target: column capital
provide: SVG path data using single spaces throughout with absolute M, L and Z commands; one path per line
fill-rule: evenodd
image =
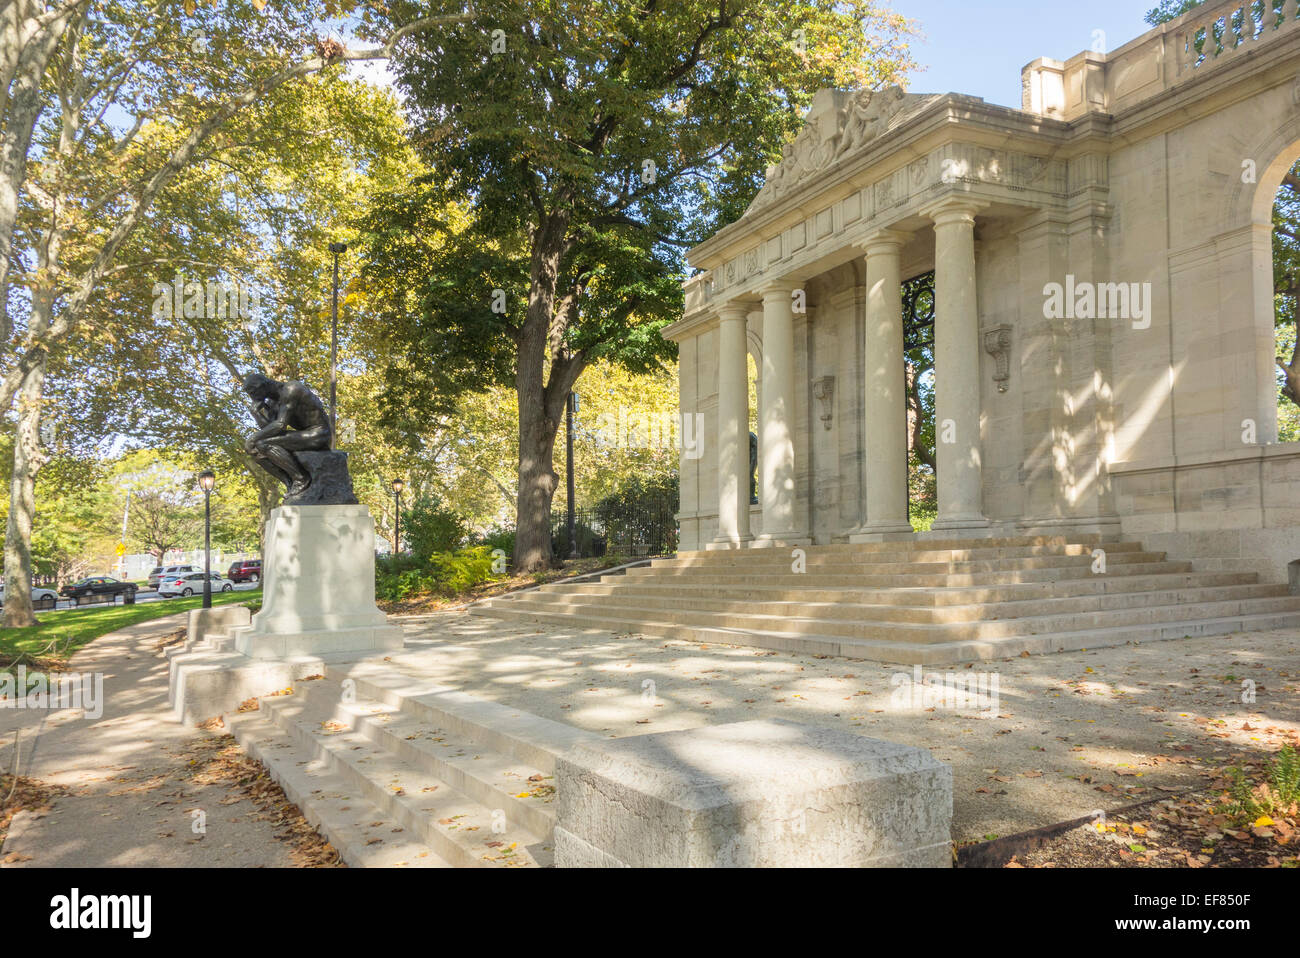
M 738 299 L 733 299 L 718 304 L 714 309 L 720 322 L 735 321 L 745 322 L 753 306 Z
M 766 301 L 770 298 L 783 297 L 788 301 L 794 289 L 802 288 L 803 281 L 797 278 L 779 277 L 766 282 L 760 286 L 758 291 L 761 298 Z
M 853 246 L 863 254 L 869 256 L 875 253 L 898 252 L 905 244 L 911 240 L 914 234 L 900 230 L 886 228 L 877 230 L 854 242 Z
M 965 222 L 973 225 L 976 214 L 989 206 L 988 201 L 962 196 L 949 196 L 923 208 L 919 214 L 930 219 L 938 226 Z

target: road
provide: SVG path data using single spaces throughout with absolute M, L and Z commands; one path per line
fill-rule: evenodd
M 136 603 L 164 602 L 177 597 L 173 596 L 163 597 L 153 590 L 141 590 L 136 593 Z M 236 583 L 233 590 L 238 592 L 253 591 L 259 587 L 260 583 Z M 60 598 L 55 606 L 55 610 L 63 610 L 77 607 L 72 600 Z M 88 605 L 81 608 L 96 608 L 102 606 Z M 123 600 L 119 597 L 115 604 L 121 605 Z

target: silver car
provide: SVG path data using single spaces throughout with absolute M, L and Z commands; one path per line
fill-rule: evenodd
M 178 595 L 186 597 L 202 593 L 204 575 L 202 571 L 162 577 L 157 588 L 158 594 L 165 597 Z M 233 591 L 235 583 L 217 573 L 211 573 L 211 589 L 212 593 Z
M 148 576 L 148 584 L 150 588 L 157 589 L 160 582 L 163 578 L 171 578 L 188 573 L 202 571 L 191 565 L 170 565 L 153 569 Z
M 32 589 L 32 601 L 37 602 L 49 599 L 57 602 L 58 598 L 58 593 L 53 589 L 46 587 L 37 587 Z M 3 607 L 5 592 L 5 584 L 0 580 L 0 607 Z

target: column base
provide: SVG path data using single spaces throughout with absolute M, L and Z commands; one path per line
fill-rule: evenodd
M 704 551 L 723 551 L 743 549 L 748 547 L 753 540 L 753 536 L 741 536 L 739 537 L 717 538 L 704 545 Z
M 906 540 L 912 539 L 915 535 L 915 531 L 909 522 L 904 520 L 884 520 L 875 522 L 868 522 L 857 528 L 849 531 L 847 535 L 847 540 L 850 544 L 871 543 Z
M 796 532 L 788 533 L 765 533 L 758 536 L 749 544 L 749 548 L 789 548 L 809 546 L 813 545 L 813 538 L 809 535 Z
M 994 531 L 992 524 L 988 518 L 978 514 L 959 514 L 957 515 L 937 518 L 932 525 L 930 533 L 921 535 L 928 535 L 933 538 L 935 533 L 958 533 L 977 537 L 983 535 L 992 535 Z
M 1122 533 L 1122 523 L 1118 516 L 1111 515 L 1088 517 L 1050 517 L 1021 519 L 1017 523 L 1017 530 L 1026 535 L 1097 535 L 1103 537 L 1119 537 Z

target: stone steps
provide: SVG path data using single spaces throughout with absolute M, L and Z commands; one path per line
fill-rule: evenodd
M 817 561 L 805 560 L 806 569 L 822 574 L 853 575 L 895 575 L 904 574 L 925 575 L 966 573 L 970 574 L 1053 568 L 1091 568 L 1094 560 L 1090 553 L 1078 555 L 1001 556 L 970 560 L 939 558 L 874 557 L 869 560 L 821 558 Z M 650 565 L 626 570 L 628 576 L 689 575 L 702 571 L 747 574 L 786 574 L 794 564 L 793 556 L 782 554 L 778 561 L 765 560 L 751 565 L 739 559 L 721 560 L 713 562 L 694 560 L 678 563 L 673 560 L 652 560 Z M 1165 562 L 1164 552 L 1128 551 L 1106 553 L 1107 566 Z
M 908 553 L 924 551 L 971 550 L 1037 548 L 1061 549 L 1070 547 L 1109 548 L 1115 545 L 1124 546 L 1124 541 L 1117 537 L 1094 534 L 1077 535 L 990 537 L 939 539 L 910 539 L 868 543 L 850 544 L 812 545 L 802 547 L 809 556 L 820 554 L 879 553 Z M 675 558 L 714 557 L 739 554 L 732 550 L 709 550 L 680 551 Z M 758 548 L 744 550 L 744 554 L 762 555 L 782 552 L 778 549 Z
M 973 639 L 994 639 L 1017 635 L 1045 634 L 1066 631 L 1166 623 L 1240 615 L 1294 611 L 1300 617 L 1300 597 L 1286 595 L 1274 597 L 1239 598 L 1072 613 L 976 619 L 971 621 L 922 623 L 866 621 L 812 616 L 811 610 L 795 605 L 798 614 L 762 614 L 751 610 L 732 613 L 710 610 L 689 610 L 667 599 L 653 602 L 615 596 L 589 602 L 572 601 L 572 597 L 535 595 L 514 599 L 513 608 L 542 612 L 561 611 L 584 617 L 615 614 L 625 618 L 646 617 L 681 625 L 832 635 L 851 638 L 934 643 Z
M 1289 597 L 1286 585 L 1253 584 L 1121 593 L 1105 593 L 1074 597 L 1033 599 L 1010 602 L 987 602 L 964 605 L 920 606 L 877 604 L 860 600 L 851 592 L 838 602 L 709 597 L 697 597 L 660 586 L 591 592 L 559 592 L 531 597 L 529 601 L 570 608 L 594 604 L 609 607 L 634 606 L 743 615 L 866 621 L 885 623 L 942 624 L 1067 614 L 1077 615 L 1109 611 L 1244 599 Z
M 808 548 L 805 572 L 792 572 L 790 552 L 764 549 L 690 553 L 590 583 L 559 583 L 477 604 L 475 614 L 573 627 L 611 630 L 914 664 L 934 664 L 1197 635 L 1300 625 L 1300 596 L 1290 595 L 1286 587 L 1259 582 L 1255 573 L 1197 573 L 1190 562 L 1173 560 L 1140 544 L 1083 536 L 878 543 Z M 1106 572 L 1094 573 L 1093 548 L 1106 550 Z
M 646 578 L 631 584 L 612 577 L 597 583 L 555 583 L 546 588 L 547 593 L 576 593 L 594 595 L 653 593 L 673 596 L 783 602 L 859 603 L 896 606 L 929 607 L 1027 601 L 1038 599 L 1130 594 L 1151 591 L 1254 585 L 1257 579 L 1254 573 L 1192 573 L 1133 575 L 1036 583 L 1018 583 L 993 587 L 935 588 L 897 588 L 891 589 L 846 587 L 793 589 L 777 585 L 754 584 L 746 588 L 696 584 L 687 580 L 661 581 Z
M 951 573 L 945 572 L 917 573 L 904 571 L 906 566 L 893 566 L 899 571 L 888 573 L 836 573 L 777 571 L 756 571 L 674 570 L 658 573 L 648 569 L 630 569 L 624 576 L 629 581 L 653 578 L 668 581 L 678 578 L 701 584 L 727 585 L 764 584 L 797 586 L 813 584 L 809 577 L 815 575 L 816 584 L 824 587 L 933 588 L 1014 584 L 1028 582 L 1049 582 L 1093 578 L 1090 562 L 1074 566 L 1048 567 L 974 573 Z M 1161 561 L 1128 564 L 1112 568 L 1131 575 L 1192 572 L 1191 562 Z
M 258 717 L 258 713 L 244 713 L 227 719 L 238 741 L 252 757 L 263 764 L 304 816 L 334 847 L 348 867 L 451 867 L 449 863 L 435 854 L 422 842 L 401 838 L 391 830 L 400 826 L 377 807 L 359 795 L 359 790 L 340 776 L 330 772 L 326 763 L 311 758 L 286 737 L 274 724 Z
M 354 663 L 327 667 L 324 678 L 294 682 L 294 694 L 262 697 L 259 712 L 234 715 L 231 722 L 236 739 L 264 764 L 309 818 L 334 843 L 349 865 L 423 865 L 431 867 L 533 867 L 550 865 L 554 758 L 574 735 L 544 742 L 548 726 L 558 724 L 448 690 L 432 688 L 403 680 L 400 673 Z M 532 723 L 534 733 L 521 739 L 512 732 Z M 518 753 L 543 759 L 538 765 L 521 759 Z
M 882 562 L 915 560 L 925 562 L 973 561 L 1007 558 L 1025 558 L 1037 556 L 1091 556 L 1094 549 L 1102 548 L 1110 555 L 1144 551 L 1141 542 L 1108 541 L 1097 543 L 1067 543 L 989 547 L 953 548 L 933 548 L 927 543 L 910 544 L 896 543 L 897 548 L 888 549 L 889 544 L 810 546 L 801 547 L 809 564 L 849 562 L 867 564 Z M 789 563 L 792 550 L 780 549 L 745 549 L 680 553 L 674 556 L 650 560 L 653 566 L 683 566 L 734 562 L 746 564 Z
M 893 642 L 753 629 L 693 627 L 643 618 L 622 618 L 615 616 L 576 616 L 570 613 L 494 608 L 475 609 L 475 614 L 516 621 L 523 620 L 562 628 L 640 634 L 712 644 L 744 646 L 813 655 L 825 655 L 907 665 L 942 665 L 1012 657 L 1024 652 L 1037 654 L 1224 633 L 1300 627 L 1300 612 L 1246 616 L 1159 625 L 1064 632 L 1051 635 L 1015 636 L 1001 639 L 918 644 L 906 641 Z

